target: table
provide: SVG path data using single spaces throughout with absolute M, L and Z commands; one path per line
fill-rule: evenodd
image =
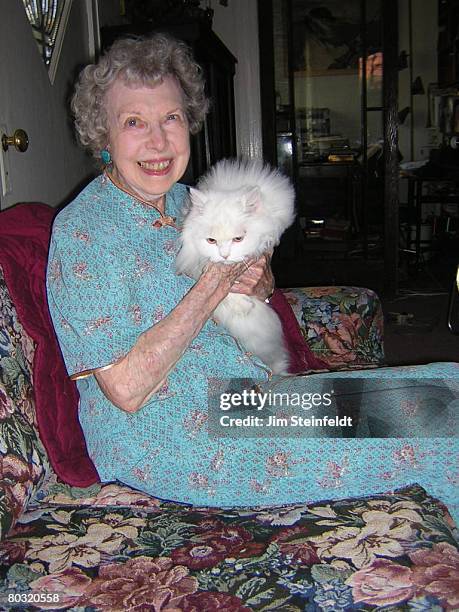
M 408 181 L 408 222 L 410 226 L 412 222 L 415 226 L 415 237 L 414 241 L 415 259 L 416 267 L 419 267 L 421 256 L 421 238 L 422 210 L 423 204 L 428 203 L 453 204 L 459 204 L 459 178 L 452 178 L 420 176 L 409 173 L 404 173 L 400 176 Z M 435 184 L 439 187 L 444 184 L 453 186 L 453 190 L 450 194 L 440 192 L 431 194 L 426 194 L 422 192 L 426 184 Z

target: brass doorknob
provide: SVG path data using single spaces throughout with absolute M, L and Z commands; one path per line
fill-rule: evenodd
M 5 134 L 3 134 L 1 139 L 3 150 L 7 151 L 8 147 L 14 146 L 18 152 L 24 152 L 27 150 L 29 143 L 28 135 L 25 131 L 21 129 L 16 129 L 12 137 Z

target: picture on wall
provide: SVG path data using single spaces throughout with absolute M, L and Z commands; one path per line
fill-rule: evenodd
M 362 54 L 362 20 L 360 0 L 352 0 L 344 2 L 340 0 L 293 0 L 293 19 L 294 71 L 303 73 L 308 76 L 342 75 L 358 73 Z M 366 34 L 368 56 L 381 56 L 381 32 L 380 1 L 367 1 Z

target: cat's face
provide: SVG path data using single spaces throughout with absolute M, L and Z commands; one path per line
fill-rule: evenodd
M 190 235 L 200 255 L 213 262 L 231 263 L 241 261 L 253 254 L 257 254 L 260 250 L 260 238 L 262 230 L 259 202 L 259 192 L 252 189 L 248 192 L 244 190 L 228 194 L 228 192 L 205 194 L 196 190 L 191 190 L 191 197 L 193 205 L 190 221 L 191 229 Z

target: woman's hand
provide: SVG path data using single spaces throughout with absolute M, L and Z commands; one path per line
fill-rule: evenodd
M 271 269 L 270 264 L 272 252 L 264 254 L 256 260 L 251 260 L 252 263 L 247 262 L 249 266 L 244 268 L 243 272 L 236 280 L 231 288 L 232 293 L 246 294 L 257 298 L 263 300 L 272 295 L 274 288 L 274 278 Z
M 252 279 L 254 275 L 258 277 L 259 273 L 257 271 L 255 274 L 251 272 L 253 266 L 259 266 L 258 262 L 254 257 L 245 261 L 229 264 L 208 262 L 203 270 L 202 277 L 207 277 L 210 279 L 214 279 L 218 284 L 227 285 L 226 290 L 241 293 L 247 293 L 247 291 L 236 291 L 235 287 L 238 287 L 241 283 L 245 288 L 247 281 L 242 281 L 250 272 L 250 279 Z

